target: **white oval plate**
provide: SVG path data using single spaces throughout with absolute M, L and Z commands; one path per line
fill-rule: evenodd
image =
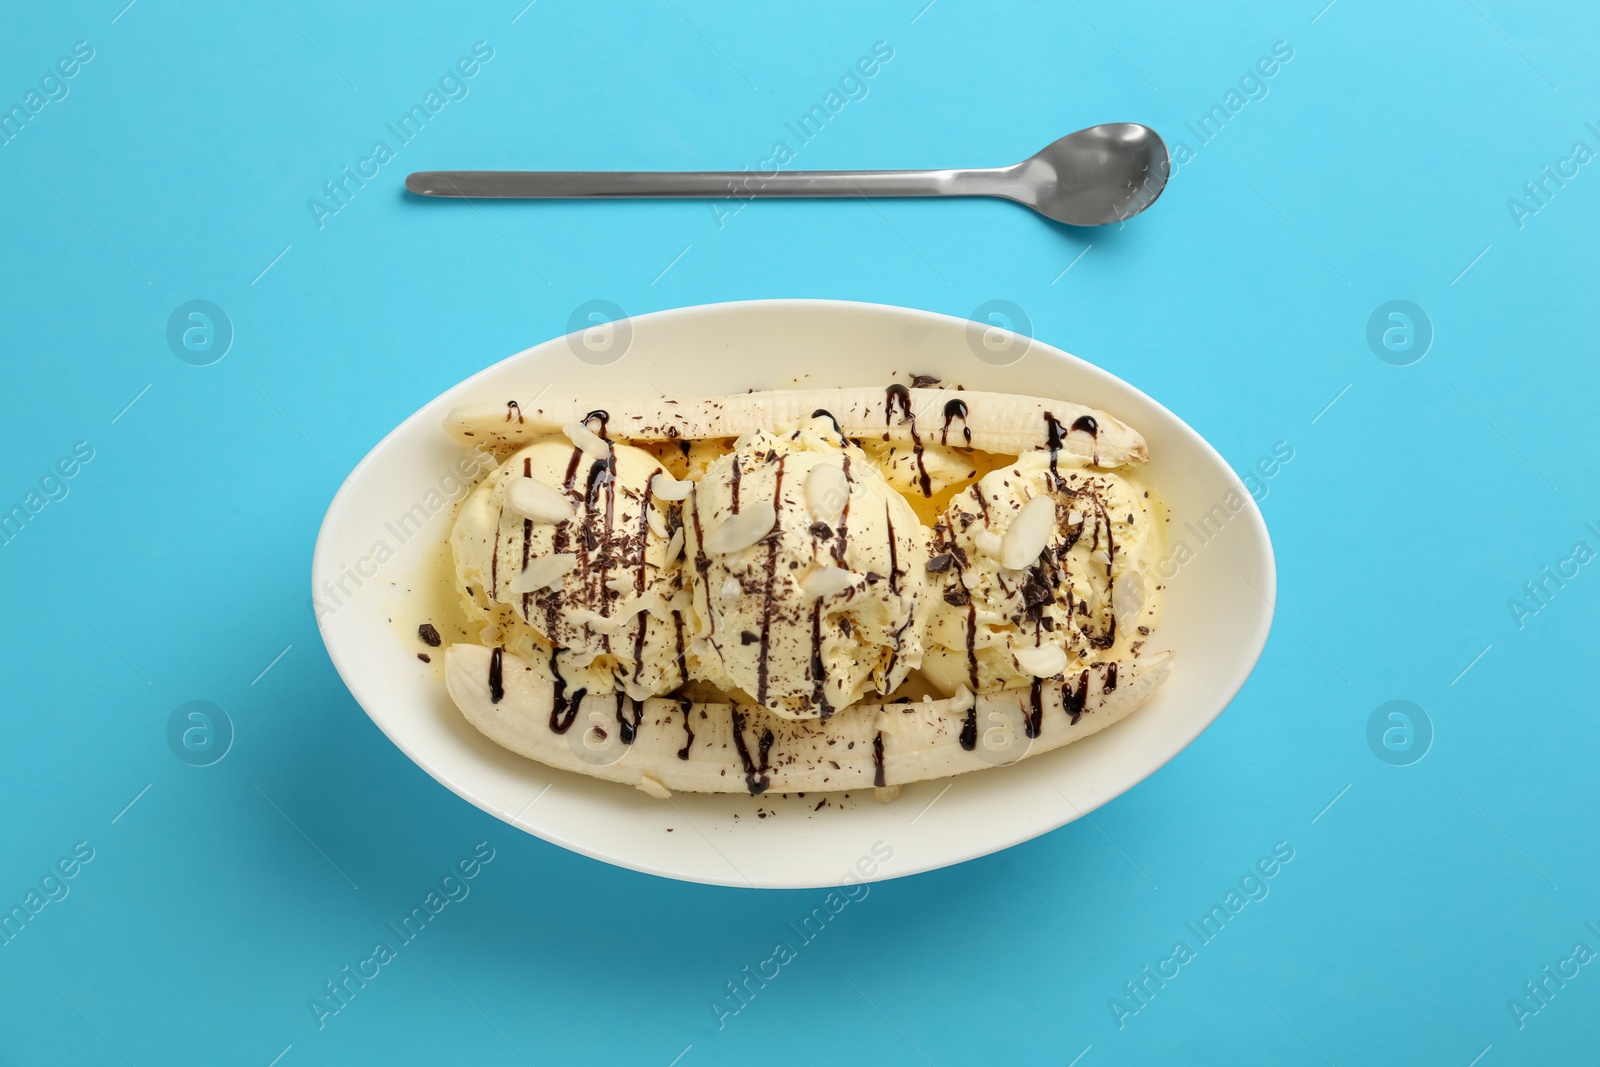
M 1268 532 L 1252 497 L 1223 459 L 1188 425 L 1134 387 L 1053 347 L 948 316 L 891 306 L 820 300 L 767 300 L 691 307 L 638 316 L 588 341 L 624 355 L 604 367 L 578 337 L 552 339 L 492 366 L 436 398 L 394 430 L 354 469 L 331 503 L 317 539 L 312 579 L 319 626 L 331 659 L 355 698 L 384 733 L 424 770 L 469 802 L 533 835 L 600 860 L 667 877 L 724 885 L 784 888 L 817 887 L 908 875 L 986 855 L 1050 831 L 1110 801 L 1157 770 L 1205 730 L 1240 689 L 1264 646 L 1273 614 L 1275 567 Z M 1116 726 L 1070 746 L 1013 765 L 907 787 L 896 802 L 880 805 L 864 790 L 813 811 L 820 798 L 680 794 L 665 803 L 623 786 L 554 770 L 506 751 L 478 733 L 455 709 L 433 669 L 415 659 L 422 646 L 400 633 L 420 621 L 406 591 L 427 553 L 447 537 L 453 502 L 464 493 L 453 472 L 466 455 L 440 428 L 447 410 L 466 401 L 536 393 L 614 398 L 652 394 L 706 395 L 785 386 L 800 374 L 816 385 L 879 385 L 908 372 L 934 374 L 970 389 L 1061 396 L 1112 412 L 1146 435 L 1151 453 L 1145 474 L 1171 511 L 1163 618 L 1151 646 L 1176 650 L 1175 672 L 1147 705 Z M 1022 359 L 1000 367 L 978 356 L 1021 344 Z

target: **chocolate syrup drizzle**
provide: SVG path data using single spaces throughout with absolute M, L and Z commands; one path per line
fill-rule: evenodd
M 770 786 L 770 754 L 774 739 L 773 731 L 769 728 L 764 729 L 758 743 L 759 764 L 751 755 L 744 736 L 745 716 L 737 707 L 730 707 L 735 746 L 743 767 L 748 790 L 753 795 L 759 795 Z
M 757 703 L 766 705 L 769 680 L 770 633 L 773 610 L 772 600 L 777 564 L 778 537 L 768 539 L 768 550 L 765 567 L 764 607 L 759 638 L 758 680 Z M 778 457 L 774 482 L 773 505 L 776 518 L 774 530 L 781 526 L 781 491 L 786 455 Z
M 511 422 L 514 414 L 517 423 L 525 423 L 518 401 L 512 400 L 507 402 L 507 412 L 505 418 L 505 422 Z
M 1096 523 L 1093 548 L 1099 548 L 1100 529 L 1103 525 L 1106 532 L 1106 550 L 1107 554 L 1106 575 L 1109 592 L 1113 586 L 1113 572 L 1117 548 L 1112 531 L 1111 521 L 1101 500 L 1094 495 L 1095 507 L 1100 521 Z M 1104 633 L 1090 636 L 1090 642 L 1093 647 L 1103 650 L 1110 647 L 1115 643 L 1116 629 L 1116 619 L 1113 600 L 1108 596 L 1107 625 Z
M 837 710 L 826 700 L 826 669 L 822 654 L 823 635 L 822 630 L 822 609 L 820 598 L 813 606 L 810 662 L 808 672 L 813 684 L 813 703 L 817 709 L 819 718 L 827 719 Z M 846 497 L 839 519 L 832 530 L 822 523 L 813 523 L 812 530 L 814 538 L 833 536 L 832 554 L 838 566 L 845 567 L 848 542 L 848 522 L 851 496 L 853 485 L 850 479 L 851 458 L 847 454 L 842 457 L 842 467 L 846 484 Z
M 970 687 L 975 699 L 979 691 L 979 667 L 975 648 L 977 620 L 976 615 L 976 604 L 969 595 L 968 600 L 966 646 Z M 962 746 L 970 750 L 975 746 L 976 728 L 975 721 L 976 711 L 975 706 L 968 709 L 968 722 L 972 732 L 972 743 L 968 743 L 966 730 L 963 733 Z
M 901 571 L 898 562 L 897 544 L 891 511 L 885 500 L 885 517 L 890 566 L 889 585 L 891 594 L 898 596 L 899 592 Z M 883 680 L 886 685 L 894 669 L 902 645 L 905 632 L 914 620 L 913 614 L 908 612 L 906 619 L 895 632 L 893 646 L 890 651 L 890 657 L 883 673 Z
M 967 610 L 966 647 L 970 690 L 973 695 L 973 705 L 968 708 L 959 739 L 963 750 L 974 751 L 977 741 L 977 695 L 979 691 L 979 672 L 976 651 L 976 630 L 977 626 L 976 605 L 965 587 L 963 576 L 968 562 L 965 553 L 956 545 L 945 540 L 949 533 L 948 528 L 942 524 L 938 528 L 938 547 L 950 560 L 945 570 L 950 574 L 945 595 L 945 601 L 953 606 L 965 605 Z M 981 490 L 975 485 L 973 491 L 980 503 L 988 511 Z
M 977 704 L 979 688 L 979 673 L 976 652 L 976 604 L 965 587 L 964 576 L 968 563 L 967 555 L 953 540 L 949 526 L 942 521 L 937 528 L 938 548 L 949 555 L 951 565 L 946 568 L 948 575 L 945 600 L 953 606 L 965 605 L 967 609 L 966 643 L 969 683 L 973 703 L 967 710 L 959 738 L 960 747 L 969 752 L 975 750 L 977 742 Z M 972 491 L 987 518 L 987 503 L 979 485 L 974 484 Z
M 1061 480 L 1058 468 L 1058 459 L 1064 436 L 1062 424 L 1049 412 L 1045 412 L 1043 417 L 1046 424 L 1047 436 L 1047 445 L 1050 455 L 1050 461 L 1051 481 L 1053 486 L 1059 485 Z
M 1085 669 L 1080 673 L 1076 689 L 1068 682 L 1063 682 L 1062 693 L 1063 710 L 1068 714 L 1071 725 L 1076 725 L 1084 710 L 1089 689 L 1089 671 Z
M 1097 437 L 1098 433 L 1098 425 L 1096 420 L 1093 416 L 1085 414 L 1076 419 L 1073 423 L 1071 429 L 1075 431 L 1080 431 L 1085 432 L 1093 437 Z
M 715 634 L 716 618 L 715 613 L 710 610 L 712 592 L 709 588 L 709 573 L 710 561 L 704 549 L 704 535 L 702 527 L 699 508 L 695 506 L 692 510 L 692 519 L 695 532 L 695 567 L 700 579 L 696 587 L 697 592 L 706 598 L 707 610 L 704 617 L 707 628 L 707 640 Z M 682 651 L 681 626 L 680 621 L 679 653 L 680 665 L 683 661 Z
M 549 726 L 553 733 L 563 734 L 572 726 L 586 692 L 585 687 L 574 690 L 569 701 L 567 694 L 567 682 L 557 669 L 557 656 L 559 649 L 551 651 L 550 664 L 554 687 L 552 705 L 549 720 Z
M 639 549 L 638 567 L 635 578 L 636 595 L 643 595 L 645 589 L 647 568 L 644 549 L 648 541 L 650 529 L 648 521 L 649 510 L 653 500 L 654 477 L 664 472 L 658 465 L 646 480 L 645 487 L 641 500 L 641 514 L 639 528 L 637 532 Z
M 681 612 L 675 609 L 672 613 L 674 628 L 676 652 L 676 661 L 679 672 L 679 683 L 689 680 L 685 654 L 684 626 Z
M 1030 689 L 1030 713 L 1024 724 L 1025 735 L 1029 738 L 1037 738 L 1040 734 L 1042 723 L 1043 708 L 1042 703 L 1042 678 L 1034 677 Z
M 630 745 L 634 743 L 642 716 L 642 705 L 640 701 L 629 698 L 625 693 L 619 690 L 616 694 L 616 719 L 618 723 L 621 742 L 625 745 Z M 632 705 L 632 716 L 631 720 L 624 716 L 624 703 Z
M 531 519 L 524 518 L 521 569 L 526 570 L 529 563 L 531 535 L 533 523 Z M 522 594 L 522 615 L 526 619 L 531 609 L 531 592 Z M 531 457 L 524 457 L 523 477 L 531 479 Z M 496 549 L 492 570 L 497 573 L 497 563 L 498 527 L 496 533 Z M 492 575 L 492 581 L 497 585 L 497 575 Z
M 943 411 L 943 424 L 941 436 L 941 444 L 948 445 L 948 436 L 952 421 L 958 418 L 963 422 L 962 430 L 966 444 L 970 447 L 972 436 L 970 429 L 966 423 L 968 412 L 968 407 L 964 400 L 957 397 L 946 402 Z
M 836 526 L 836 535 L 834 554 L 838 566 L 845 567 L 845 559 L 848 540 L 848 524 L 850 505 L 850 499 L 853 494 L 853 484 L 850 479 L 851 467 L 851 457 L 846 453 L 841 461 L 846 484 L 846 499 Z
M 498 520 L 495 528 L 491 558 L 491 580 L 489 594 L 491 600 L 498 600 L 498 548 L 500 536 L 500 524 Z M 504 508 L 501 508 L 501 518 L 503 521 Z
M 902 413 L 900 420 L 901 425 L 909 422 L 915 460 L 918 471 L 918 486 L 924 497 L 932 497 L 931 480 L 924 461 L 924 447 L 916 425 L 916 420 L 912 410 L 910 392 L 907 386 L 897 383 L 886 388 L 885 409 L 886 426 L 894 423 L 895 408 L 899 407 Z
M 690 719 L 694 703 L 687 699 L 680 699 L 678 702 L 683 715 L 686 739 L 684 744 L 678 751 L 677 755 L 680 760 L 688 761 L 691 747 L 695 738 Z
M 837 419 L 831 412 L 826 409 L 819 408 L 813 411 L 810 417 L 813 419 L 820 417 L 827 417 L 837 434 L 843 439 L 844 437 L 842 429 Z
M 886 388 L 886 425 L 893 424 L 894 410 L 898 405 L 902 412 L 901 423 L 912 418 L 910 391 L 905 384 L 895 383 Z
M 889 581 L 890 593 L 898 595 L 899 590 L 899 577 L 901 572 L 898 564 L 897 547 L 891 510 L 887 498 L 885 504 L 885 518 L 890 567 Z
M 584 454 L 581 448 L 575 446 L 564 477 L 563 488 L 569 493 L 573 490 L 578 466 Z
M 882 731 L 875 733 L 873 744 L 874 776 L 874 785 L 878 787 L 886 786 L 884 760 L 884 745 Z
M 596 579 L 594 599 L 598 600 L 599 614 L 608 618 L 612 600 L 615 595 L 606 583 L 611 557 L 610 549 L 613 535 L 616 488 L 614 452 L 608 459 L 596 460 L 592 463 L 586 479 L 585 500 L 585 513 L 591 516 L 597 508 L 599 494 L 604 493 L 604 523 L 597 542 L 593 528 L 586 525 L 580 540 L 584 550 L 579 564 L 586 578 L 592 576 Z M 590 566 L 589 552 L 597 547 L 600 555 L 598 570 Z M 610 635 L 602 633 L 600 642 L 607 653 L 611 652 Z
M 830 717 L 834 710 L 827 700 L 826 691 L 826 668 L 821 654 L 822 646 L 822 601 L 819 597 L 813 604 L 812 618 L 811 651 L 808 673 L 813 683 L 813 703 L 817 709 L 819 718 L 826 719 Z
M 638 556 L 638 566 L 635 577 L 635 594 L 643 596 L 646 579 L 646 547 L 649 536 L 648 514 L 652 500 L 654 476 L 662 471 L 658 466 L 646 481 L 645 488 L 641 501 L 640 525 L 637 534 Z M 639 613 L 631 624 L 636 627 L 634 639 L 632 679 L 637 683 L 643 666 L 643 650 L 652 613 L 645 611 Z
M 496 647 L 491 654 L 488 675 L 488 681 L 491 703 L 499 703 L 503 698 L 505 694 L 503 682 L 503 647 Z

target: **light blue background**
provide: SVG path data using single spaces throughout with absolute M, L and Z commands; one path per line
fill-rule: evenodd
M 1460 0 L 1429 5 L 1001 3 L 746 5 L 698 0 L 437 4 L 101 1 L 10 6 L 0 44 L 0 103 L 9 109 L 78 40 L 95 56 L 0 154 L 0 318 L 6 364 L 0 506 L 10 509 L 80 440 L 95 456 L 0 553 L 4 680 L 0 904 L 16 905 L 79 840 L 96 856 L 0 953 L 0 1064 L 637 1063 L 1037 1063 L 1528 1064 L 1592 1061 L 1600 1034 L 1600 965 L 1588 965 L 1520 1028 L 1506 1002 L 1600 927 L 1594 660 L 1600 564 L 1586 566 L 1519 627 L 1507 602 L 1600 524 L 1595 443 L 1598 163 L 1585 166 L 1519 227 L 1506 203 L 1581 140 L 1600 150 L 1599 16 L 1589 5 Z M 1024 307 L 1037 335 L 1118 373 L 1177 411 L 1244 473 L 1279 441 L 1294 448 L 1263 502 L 1280 563 L 1280 616 L 1256 674 L 1217 724 L 1155 777 L 1087 819 L 996 857 L 871 888 L 720 1030 L 709 1006 L 824 896 L 682 885 L 604 866 L 512 831 L 431 781 L 382 736 L 346 693 L 320 645 L 306 593 L 313 536 L 343 473 L 401 418 L 475 369 L 565 330 L 573 308 L 603 298 L 632 312 L 767 295 L 842 297 L 966 314 L 992 298 Z M 1120 230 L 1068 233 L 1003 202 L 755 203 L 719 226 L 707 203 L 437 205 L 400 194 L 406 171 L 447 167 L 718 168 L 752 165 L 879 40 L 894 57 L 795 159 L 797 168 L 995 165 L 1096 121 L 1141 120 L 1197 151 L 1153 210 Z M 320 1031 L 307 1003 L 484 839 L 496 857 L 410 947 Z M 320 230 L 307 206 L 478 41 L 495 51 L 468 87 Z M 1109 1004 L 1279 841 L 1295 859 L 1120 1030 Z M 237 733 L 226 759 L 195 769 L 168 750 L 166 720 L 192 698 L 225 707 Z M 181 363 L 163 337 L 172 310 L 197 297 L 225 307 L 237 337 L 215 366 Z M 1366 346 L 1367 317 L 1391 298 L 1424 307 L 1436 337 L 1420 363 L 1388 366 Z M 1367 718 L 1391 698 L 1421 705 L 1437 736 L 1421 762 L 1394 768 L 1367 747 Z M 1208 145 L 1186 130 L 1280 40 L 1294 56 Z

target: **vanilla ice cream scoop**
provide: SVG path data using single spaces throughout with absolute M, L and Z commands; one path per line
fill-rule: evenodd
M 701 679 L 727 692 L 739 692 L 778 715 L 790 719 L 826 717 L 870 694 L 890 694 L 923 659 L 919 632 L 927 611 L 927 532 L 909 506 L 858 448 L 845 442 L 827 417 L 810 419 L 791 432 L 755 432 L 740 438 L 732 452 L 713 463 L 698 483 L 686 514 L 686 566 L 693 568 L 694 652 Z
M 978 694 L 1029 685 L 1037 678 L 1069 677 L 1093 664 L 1135 653 L 1155 622 L 1155 600 L 1148 585 L 1155 531 L 1146 491 L 1118 472 L 1084 466 L 1081 461 L 1040 451 L 1024 453 L 1015 463 L 991 472 L 954 498 L 934 530 L 929 567 L 937 601 L 929 624 L 923 672 L 948 693 L 964 686 Z
M 685 680 L 685 659 L 691 624 L 681 565 L 683 501 L 691 487 L 664 472 L 658 459 L 639 448 L 606 440 L 592 426 L 573 424 L 563 436 L 545 437 L 519 450 L 475 488 L 461 507 L 451 538 L 459 582 L 468 599 L 468 610 L 485 626 L 484 641 L 528 660 L 546 660 L 571 693 L 624 693 L 636 700 L 669 692 Z

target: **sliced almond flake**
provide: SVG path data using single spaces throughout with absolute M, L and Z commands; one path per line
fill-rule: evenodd
M 695 482 L 689 481 L 679 481 L 665 472 L 661 472 L 654 475 L 651 481 L 651 490 L 654 497 L 664 500 L 673 501 L 680 501 L 686 499 L 694 489 Z
M 506 483 L 506 503 L 508 508 L 516 514 L 539 523 L 556 524 L 569 520 L 575 516 L 575 508 L 562 492 L 539 480 L 525 477 L 508 479 Z
M 649 775 L 641 775 L 639 780 L 636 784 L 636 788 L 654 798 L 662 800 L 669 800 L 672 795 L 671 790 L 657 779 Z
M 1003 542 L 1000 536 L 987 529 L 982 529 L 974 537 L 975 547 L 986 555 L 998 559 L 1001 555 Z
M 611 449 L 609 443 L 589 429 L 581 422 L 574 421 L 563 425 L 562 431 L 574 445 L 593 458 L 600 460 L 610 459 Z
M 737 579 L 730 577 L 725 579 L 720 589 L 721 599 L 726 603 L 734 601 L 741 595 L 742 591 L 740 584 Z
M 519 594 L 536 592 L 555 585 L 577 566 L 577 556 L 573 553 L 557 553 L 536 558 L 515 578 L 507 586 L 508 593 Z
M 684 528 L 680 526 L 673 530 L 667 546 L 665 559 L 667 564 L 674 562 L 681 555 L 684 545 L 685 537 Z
M 1098 549 L 1090 552 L 1090 557 L 1091 561 L 1103 566 L 1109 566 L 1111 562 L 1109 554 L 1104 549 Z
M 1067 519 L 1069 525 L 1080 525 L 1084 520 L 1084 514 L 1077 510 L 1069 511 Z
M 610 609 L 610 614 L 603 616 L 589 609 L 569 608 L 566 612 L 566 619 L 572 624 L 586 628 L 597 634 L 612 635 L 620 634 L 630 626 L 634 617 L 642 612 L 656 613 L 664 603 L 655 591 L 651 590 L 640 596 L 619 602 Z
M 1004 537 L 1000 558 L 1003 566 L 1013 571 L 1032 566 L 1046 546 L 1055 523 L 1056 505 L 1051 496 L 1039 495 L 1029 500 L 1009 526 Z
M 1067 656 L 1060 647 L 1053 645 L 1043 645 L 1012 649 L 1013 656 L 1020 668 L 1026 673 L 1034 677 L 1047 678 L 1061 673 L 1067 667 Z
M 834 595 L 850 587 L 858 579 L 852 573 L 842 568 L 834 567 L 825 567 L 811 571 L 800 582 L 802 592 L 809 601 Z
M 723 555 L 753 546 L 768 534 L 776 524 L 776 510 L 770 501 L 760 501 L 749 505 L 706 533 L 703 547 L 708 554 Z
M 666 520 L 659 511 L 654 508 L 647 508 L 646 517 L 649 528 L 656 536 L 662 539 L 667 539 L 668 535 Z
M 831 523 L 837 520 L 849 499 L 850 484 L 842 466 L 831 463 L 822 463 L 812 468 L 804 481 L 804 491 L 808 509 L 814 518 L 822 522 Z

